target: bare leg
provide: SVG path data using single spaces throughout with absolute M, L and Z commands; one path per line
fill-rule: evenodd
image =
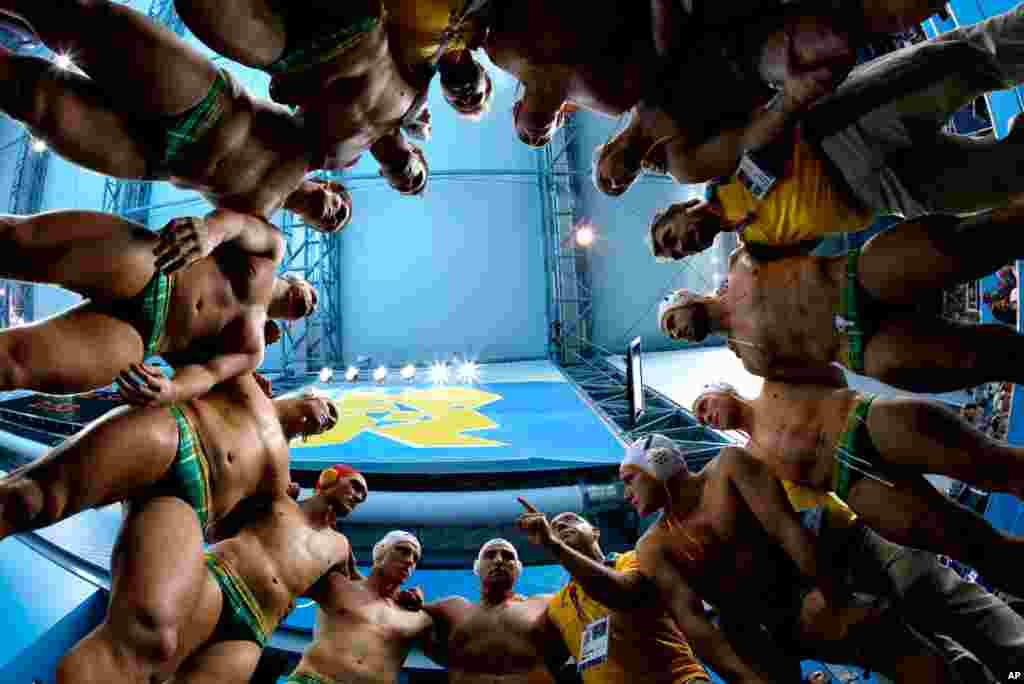
M 261 69 L 277 61 L 289 44 L 288 24 L 285 20 L 286 11 L 313 32 L 326 24 L 343 25 L 354 18 L 377 13 L 377 0 L 360 0 L 340 2 L 333 0 L 313 0 L 299 4 L 278 0 L 175 0 L 176 9 L 183 20 L 198 38 L 216 52 L 242 64 Z
M 24 281 L 56 285 L 74 291 L 95 302 L 102 303 L 135 297 L 153 277 L 155 260 L 152 250 L 158 241 L 155 235 L 140 225 L 111 214 L 87 211 L 54 211 L 28 216 L 0 215 L 0 277 Z
M 165 476 L 176 456 L 178 441 L 177 425 L 173 417 L 164 409 L 134 409 L 120 407 L 110 412 L 64 444 L 52 450 L 48 454 L 0 479 L 0 537 L 47 526 L 83 510 L 137 497 Z
M 1024 256 L 1024 206 L 1008 206 L 961 219 L 952 216 L 934 215 L 906 222 L 873 238 L 864 246 L 858 266 L 861 285 L 874 297 L 883 303 L 900 306 L 913 304 L 922 297 L 944 288 L 992 273 L 1013 259 Z M 993 241 L 999 245 L 999 249 L 992 249 Z
M 164 26 L 123 5 L 105 0 L 0 0 L 0 8 L 21 16 L 34 26 L 47 46 L 56 51 L 72 54 L 76 63 L 121 110 L 142 118 L 151 118 L 178 114 L 192 107 L 205 96 L 217 73 L 215 65 Z
M 944 9 L 946 3 L 942 0 L 859 0 L 863 9 L 865 27 L 868 32 L 875 33 L 892 33 L 906 30 Z
M 1009 492 L 1024 499 L 1024 448 L 1016 447 L 992 439 L 938 403 L 914 399 L 878 399 L 873 402 L 867 422 L 871 437 L 886 464 L 899 468 L 905 467 L 924 474 L 942 474 L 989 490 Z
M 249 682 L 257 666 L 262 650 L 254 641 L 224 641 L 211 645 L 198 653 L 183 666 L 171 681 L 171 684 L 245 684 Z
M 113 553 L 112 562 L 113 581 L 108 615 L 101 625 L 66 654 L 58 666 L 57 684 L 108 684 L 112 682 L 139 682 L 162 681 L 172 674 L 181 662 L 213 633 L 221 607 L 220 590 L 208 572 L 203 559 L 201 534 L 195 513 L 180 500 L 163 497 L 148 501 L 126 519 Z
M 944 392 L 975 386 L 992 381 L 1007 381 L 1024 384 L 1024 336 L 1004 325 L 964 325 L 930 317 L 908 315 L 902 318 L 887 318 L 865 347 L 865 374 L 897 387 L 917 392 Z
M 984 518 L 946 498 L 921 476 L 896 479 L 894 488 L 867 478 L 860 480 L 851 489 L 846 501 L 869 527 L 893 542 L 950 556 L 974 566 L 987 581 L 1010 592 L 1024 591 L 1024 581 L 1018 569 L 1024 561 L 1024 539 L 1010 536 L 997 530 Z
M 44 140 L 61 156 L 77 164 L 103 174 L 121 178 L 144 178 L 147 174 L 147 148 L 127 114 L 113 109 L 96 82 L 74 73 L 54 69 L 48 61 L 33 57 L 19 57 L 0 46 L 0 81 L 5 85 L 0 91 L 0 110 L 21 122 L 38 138 Z

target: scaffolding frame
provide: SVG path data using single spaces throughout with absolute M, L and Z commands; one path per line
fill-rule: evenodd
M 668 398 L 646 386 L 644 392 L 646 410 L 639 422 L 634 423 L 628 398 L 625 373 L 608 361 L 615 355 L 592 341 L 594 301 L 588 248 L 577 245 L 575 238 L 578 227 L 587 222 L 581 201 L 583 177 L 590 175 L 580 167 L 590 159 L 579 147 L 576 117 L 570 114 L 562 127 L 544 149 L 539 163 L 539 173 L 548 293 L 549 356 L 592 409 L 622 441 L 628 443 L 653 433 L 660 433 L 672 439 L 686 452 L 689 468 L 699 469 L 732 441 L 722 434 L 698 424 L 691 413 Z

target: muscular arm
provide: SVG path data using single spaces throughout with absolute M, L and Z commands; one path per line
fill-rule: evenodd
M 765 465 L 743 449 L 727 447 L 720 453 L 719 457 L 731 485 L 735 487 L 745 504 L 757 518 L 767 533 L 778 542 L 795 563 L 804 576 L 816 582 L 830 602 L 837 595 L 831 576 L 819 573 L 814 536 L 802 526 L 780 482 Z
M 284 252 L 284 241 L 279 231 L 263 218 L 224 209 L 218 209 L 205 216 L 211 253 L 220 245 L 231 244 L 252 256 L 261 256 L 279 261 Z
M 449 660 L 448 645 L 451 627 L 451 620 L 450 609 L 455 602 L 462 600 L 457 597 L 453 597 L 423 605 L 423 610 L 433 619 L 433 626 L 429 633 L 429 638 L 425 638 L 421 643 L 424 653 L 432 660 L 443 667 L 448 667 Z
M 251 372 L 258 368 L 263 358 L 263 348 L 219 355 L 203 363 L 190 364 L 178 367 L 172 380 L 175 402 L 187 401 L 203 395 L 219 384 L 244 373 Z
M 615 611 L 627 611 L 645 608 L 657 600 L 657 593 L 652 583 L 642 573 L 636 572 L 625 573 L 619 572 L 576 551 L 556 538 L 548 548 L 588 595 Z
M 710 664 L 713 669 L 727 681 L 735 684 L 760 683 L 761 679 L 737 654 L 722 633 L 708 621 L 705 615 L 702 601 L 692 590 L 659 545 L 643 540 L 637 548 L 642 570 L 651 576 L 667 605 L 668 610 L 687 638 L 700 658 Z

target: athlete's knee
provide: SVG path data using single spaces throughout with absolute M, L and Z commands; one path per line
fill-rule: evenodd
M 116 616 L 112 616 L 110 627 L 132 655 L 141 663 L 157 668 L 162 668 L 175 660 L 179 646 L 179 633 L 183 616 L 180 608 L 175 600 L 165 597 L 147 594 L 120 607 Z
M 34 386 L 34 374 L 29 364 L 30 352 L 28 341 L 22 339 L 23 335 L 16 331 L 8 331 L 0 335 L 0 391 L 19 389 L 41 389 Z

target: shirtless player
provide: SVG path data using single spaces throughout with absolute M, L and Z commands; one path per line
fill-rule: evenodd
M 792 654 L 834 662 L 855 662 L 894 677 L 900 682 L 949 681 L 941 657 L 912 638 L 899 621 L 884 616 L 861 619 L 864 614 L 833 601 L 823 604 L 817 586 L 838 584 L 840 579 L 818 571 L 816 553 L 808 531 L 801 527 L 782 487 L 765 467 L 741 449 L 727 447 L 698 473 L 689 472 L 682 452 L 662 435 L 650 435 L 629 446 L 620 469 L 627 499 L 643 517 L 664 508 L 662 517 L 636 545 L 642 573 L 653 580 L 665 604 L 702 659 L 729 682 L 763 682 L 778 665 L 772 661 L 790 659 Z M 701 599 L 715 605 L 724 621 L 766 625 L 769 635 L 754 663 L 740 658 L 725 636 L 707 621 Z M 836 597 L 834 588 L 824 594 Z
M 750 372 L 769 379 L 796 381 L 808 373 L 818 377 L 822 367 L 837 361 L 850 370 L 911 391 L 926 392 L 950 391 L 998 380 L 1024 382 L 1024 339 L 1014 329 L 1001 325 L 962 325 L 915 313 L 910 307 L 947 286 L 981 277 L 1000 268 L 1009 258 L 1024 254 L 1024 243 L 1017 245 L 1024 208 L 1010 206 L 963 218 L 931 214 L 884 231 L 845 256 L 827 258 L 800 256 L 759 263 L 743 248 L 732 254 L 727 289 L 721 296 L 700 297 L 681 290 L 667 297 L 659 309 L 659 325 L 672 338 L 699 341 L 716 330 L 729 336 L 729 345 Z
M 329 583 L 317 581 L 332 570 L 344 572 L 352 555 L 349 541 L 335 529 L 338 516 L 346 516 L 367 497 L 363 477 L 345 466 L 333 466 L 322 473 L 315 495 L 297 504 L 288 493 L 279 492 L 231 538 L 204 550 L 196 534 L 195 515 L 177 499 L 158 494 L 132 504 L 113 552 L 111 567 L 113 578 L 109 609 L 103 622 L 64 656 L 57 669 L 57 684 L 164 681 L 173 675 L 175 684 L 245 684 L 252 676 L 265 644 L 301 594 L 320 600 Z
M 397 680 L 410 649 L 416 644 L 428 648 L 434 621 L 422 610 L 409 610 L 399 605 L 398 596 L 400 587 L 413 573 L 422 553 L 421 545 L 415 536 L 407 532 L 396 530 L 388 533 L 373 547 L 373 568 L 368 578 L 358 579 L 339 573 L 331 573 L 320 599 L 314 641 L 305 651 L 297 667 L 285 681 L 289 684 L 391 684 Z
M 493 539 L 481 547 L 474 569 L 481 581 L 481 603 L 474 604 L 461 597 L 451 597 L 423 607 L 434 619 L 438 643 L 432 651 L 448 669 L 450 684 L 539 684 L 552 682 L 550 672 L 556 672 L 568 660 L 568 652 L 556 630 L 544 618 L 550 595 L 524 597 L 512 592 L 523 566 L 513 545 L 504 539 Z
M 284 255 L 284 241 L 279 231 L 260 218 L 219 209 L 204 218 L 176 218 L 158 235 L 115 215 L 84 211 L 58 211 L 29 216 L 0 216 L 0 277 L 57 285 L 82 295 L 88 300 L 48 319 L 0 331 L 0 390 L 27 389 L 56 394 L 78 393 L 102 387 L 118 379 L 125 398 L 136 404 L 158 406 L 199 397 L 221 382 L 256 369 L 263 360 L 266 327 L 270 318 L 297 320 L 312 313 L 317 303 L 314 289 L 302 279 L 275 275 Z M 141 364 L 145 358 L 160 355 L 178 370 L 172 380 L 164 377 L 158 369 Z
M 0 537 L 52 525 L 83 510 L 159 494 L 164 497 L 176 497 L 175 506 L 198 518 L 197 543 L 241 502 L 258 495 L 270 496 L 285 492 L 289 482 L 289 441 L 299 435 L 308 436 L 323 433 L 338 423 L 338 409 L 326 399 L 311 397 L 270 400 L 250 372 L 222 384 L 199 398 L 162 408 L 117 407 L 47 454 L 0 479 Z
M 420 130 L 420 118 L 426 110 L 422 86 L 403 73 L 390 48 L 386 13 L 381 0 L 358 0 L 343 2 L 311 2 L 303 7 L 259 0 L 225 3 L 215 0 L 176 0 L 175 5 L 183 20 L 199 39 L 224 57 L 271 74 L 270 94 L 275 101 L 301 107 L 302 119 L 314 138 L 332 143 L 332 165 L 349 166 L 368 148 L 391 185 L 405 194 L 420 194 L 426 185 L 427 162 L 421 150 L 404 139 L 401 129 Z
M 350 220 L 351 200 L 346 190 L 336 183 L 304 179 L 309 172 L 322 168 L 337 168 L 345 162 L 332 144 L 315 134 L 307 121 L 270 102 L 253 99 L 231 76 L 160 24 L 121 4 L 104 0 L 1 0 L 0 12 L 25 20 L 53 51 L 72 55 L 87 77 L 73 71 L 56 69 L 46 60 L 0 51 L 0 78 L 5 84 L 0 109 L 21 122 L 60 155 L 77 164 L 106 175 L 121 178 L 162 180 L 203 193 L 214 205 L 266 218 L 282 207 L 294 212 L 309 224 L 328 233 L 341 229 Z
M 843 371 L 834 366 L 824 369 L 820 377 L 805 377 L 800 384 L 766 380 L 760 396 L 748 401 L 727 385 L 708 386 L 694 401 L 693 412 L 698 421 L 720 429 L 739 429 L 751 435 L 746 448 L 779 478 L 794 481 L 820 491 L 835 491 L 868 525 L 893 542 L 950 556 L 973 565 L 989 582 L 1014 594 L 1023 591 L 1013 559 L 1024 553 L 1024 540 L 1004 534 L 976 513 L 949 500 L 924 479 L 924 473 L 942 474 L 986 489 L 1024 496 L 1024 450 L 988 437 L 936 402 L 915 398 L 888 398 L 862 394 L 848 389 Z

